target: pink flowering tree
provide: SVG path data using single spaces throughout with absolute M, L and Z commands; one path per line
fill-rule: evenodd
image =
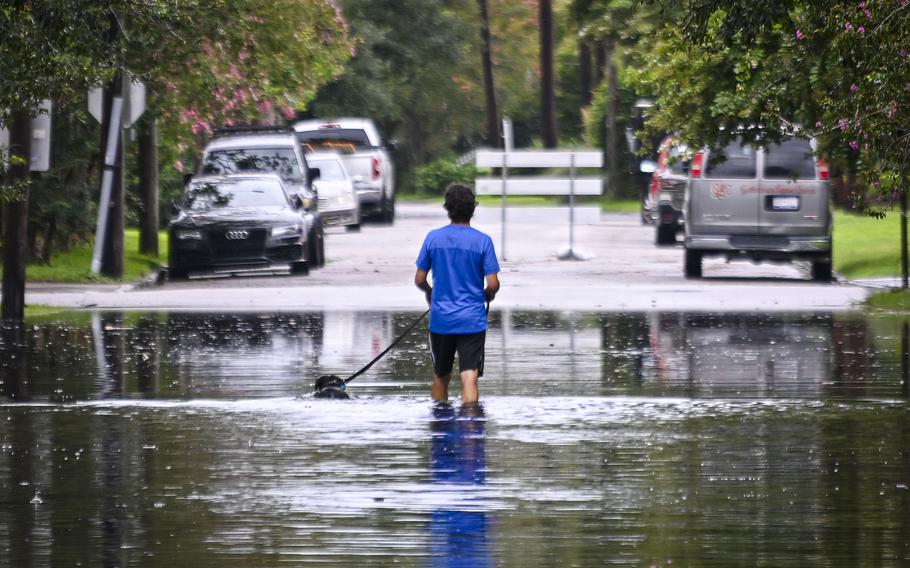
M 214 4 L 206 17 L 218 24 L 199 37 L 185 38 L 183 42 L 166 42 L 148 55 L 151 98 L 160 119 L 164 158 L 180 170 L 190 167 L 214 128 L 250 123 L 272 124 L 290 120 L 314 98 L 318 88 L 340 75 L 353 48 L 342 13 L 333 0 L 299 0 L 292 2 L 272 2 L 264 0 L 222 0 Z

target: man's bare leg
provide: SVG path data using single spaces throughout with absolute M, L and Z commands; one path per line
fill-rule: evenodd
M 479 397 L 478 388 L 478 371 L 476 370 L 467 370 L 461 372 L 462 389 L 462 403 L 472 403 L 477 402 Z
M 448 387 L 451 376 L 451 372 L 445 376 L 441 376 L 434 374 L 433 382 L 431 388 L 431 395 L 434 401 L 441 402 L 446 402 L 448 399 Z

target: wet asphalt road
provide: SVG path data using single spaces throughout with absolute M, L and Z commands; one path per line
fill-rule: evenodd
M 809 281 L 807 264 L 777 265 L 706 259 L 703 280 L 686 280 L 682 274 L 683 246 L 655 247 L 653 226 L 642 226 L 636 214 L 578 212 L 574 249 L 588 258 L 583 261 L 559 261 L 556 256 L 570 244 L 566 208 L 507 208 L 505 260 L 501 262 L 503 289 L 493 309 L 629 311 L 634 310 L 787 311 L 848 310 L 866 297 L 868 289 L 845 282 L 822 284 Z M 413 288 L 414 261 L 426 231 L 448 222 L 441 205 L 399 203 L 395 226 L 366 224 L 358 234 L 331 228 L 326 241 L 327 265 L 304 276 L 277 275 L 209 278 L 140 287 L 129 286 L 77 287 L 33 284 L 28 287 L 27 302 L 32 305 L 124 309 L 279 310 L 320 309 L 421 309 L 422 295 Z M 501 210 L 496 207 L 480 207 L 473 225 L 492 236 L 498 252 L 503 257 Z

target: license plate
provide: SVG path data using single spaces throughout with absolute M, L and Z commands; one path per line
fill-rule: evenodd
M 778 211 L 795 211 L 799 210 L 799 196 L 773 196 L 771 204 L 773 210 Z

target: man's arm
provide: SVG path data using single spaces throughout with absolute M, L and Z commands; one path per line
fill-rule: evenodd
M 484 291 L 485 298 L 487 302 L 492 302 L 500 288 L 500 284 L 497 273 L 493 273 L 485 276 L 486 283 L 486 287 Z
M 416 286 L 425 293 L 427 303 L 430 304 L 432 296 L 432 288 L 427 280 L 428 272 L 417 268 L 414 281 Z

